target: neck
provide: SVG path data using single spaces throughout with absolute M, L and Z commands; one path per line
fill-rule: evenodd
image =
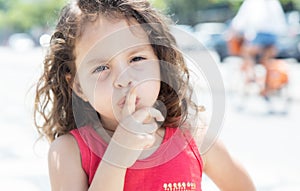
M 110 132 L 114 132 L 116 129 L 119 123 L 118 122 L 118 121 L 106 118 L 106 117 L 101 116 L 101 122 L 103 129 Z
M 107 128 L 103 126 L 102 128 L 107 132 L 114 133 L 116 131 L 109 128 Z

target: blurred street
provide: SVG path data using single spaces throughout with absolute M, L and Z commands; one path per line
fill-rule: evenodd
M 226 115 L 223 127 L 220 136 L 231 153 L 246 167 L 256 186 L 258 191 L 300 191 L 300 153 L 299 149 L 300 141 L 300 120 L 299 116 L 300 106 L 300 91 L 298 86 L 300 85 L 300 64 L 293 61 L 289 61 L 289 70 L 291 85 L 290 83 L 289 94 L 290 99 L 289 112 L 285 115 L 276 114 L 272 115 L 268 114 L 267 106 L 265 102 L 261 97 L 253 95 L 246 99 L 247 107 L 243 110 L 239 109 L 237 92 L 234 82 L 240 80 L 232 76 L 238 65 L 238 59 L 229 58 L 219 65 L 224 80 L 227 96 Z M 0 139 L 0 190 L 21 191 L 50 191 L 47 168 L 47 154 L 48 146 L 45 140 L 36 142 L 38 138 L 38 135 L 33 124 L 33 112 L 34 84 L 37 80 L 42 67 L 43 50 L 39 48 L 26 51 L 15 51 L 9 48 L 0 47 L 0 86 L 1 90 L 0 109 L 0 126 L 1 130 Z M 212 191 L 216 190 L 214 186 L 207 177 L 204 177 L 203 186 L 203 190 Z

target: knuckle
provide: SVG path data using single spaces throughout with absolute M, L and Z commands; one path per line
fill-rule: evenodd
M 156 123 L 153 123 L 149 124 L 147 131 L 149 133 L 153 133 L 157 130 L 158 126 Z
M 147 139 L 145 143 L 147 145 L 150 147 L 155 143 L 155 137 L 154 136 L 149 134 L 147 137 Z

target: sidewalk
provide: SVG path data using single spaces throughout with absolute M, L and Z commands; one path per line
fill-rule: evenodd
M 34 144 L 38 137 L 33 125 L 32 115 L 33 99 L 33 92 L 30 88 L 36 79 L 39 72 L 39 64 L 42 58 L 42 53 L 40 49 L 36 49 L 25 52 L 15 52 L 6 48 L 0 47 L 0 87 L 2 90 L 0 102 L 0 115 L 1 113 L 0 124 L 1 131 L 0 138 L 0 190 L 21 191 L 50 191 L 47 174 L 47 144 L 41 143 Z

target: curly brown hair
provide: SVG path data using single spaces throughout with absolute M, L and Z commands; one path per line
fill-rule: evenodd
M 35 101 L 34 116 L 35 124 L 40 134 L 45 137 L 51 142 L 57 137 L 68 132 L 73 129 L 77 128 L 74 110 L 72 105 L 75 101 L 77 105 L 84 105 L 89 110 L 93 110 L 90 105 L 80 99 L 72 92 L 71 85 L 76 72 L 75 61 L 76 57 L 75 53 L 75 43 L 84 31 L 84 27 L 86 23 L 95 21 L 99 15 L 109 18 L 116 19 L 126 19 L 129 23 L 132 18 L 139 23 L 148 35 L 150 43 L 156 55 L 161 63 L 161 73 L 166 75 L 162 75 L 161 86 L 158 98 L 166 107 L 166 118 L 163 126 L 177 127 L 186 120 L 188 113 L 188 105 L 192 103 L 190 94 L 186 93 L 192 89 L 188 86 L 189 78 L 189 73 L 181 53 L 176 47 L 176 43 L 174 38 L 169 31 L 168 24 L 173 23 L 169 19 L 150 6 L 149 2 L 145 0 L 139 0 L 135 1 L 129 0 L 77 0 L 69 3 L 63 8 L 50 42 L 50 46 L 44 60 L 44 72 L 40 78 L 37 85 Z M 67 74 L 72 77 L 69 82 L 66 78 Z M 80 125 L 83 125 L 89 121 L 87 120 Z M 194 108 L 198 107 L 194 104 L 192 104 Z M 164 62 L 170 64 L 163 64 Z

